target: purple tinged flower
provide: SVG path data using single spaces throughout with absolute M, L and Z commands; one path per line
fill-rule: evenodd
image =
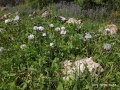
M 103 48 L 105 49 L 103 50 L 109 51 L 111 49 L 111 45 L 109 44 L 104 44 Z
M 91 39 L 93 37 L 88 33 L 86 33 L 85 36 L 86 39 Z
M 87 40 L 92 38 L 92 37 L 89 33 L 85 33 L 85 35 L 83 39 L 83 41 L 87 41 Z

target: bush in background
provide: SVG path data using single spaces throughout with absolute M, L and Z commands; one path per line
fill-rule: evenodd
M 93 8 L 95 8 L 99 6 L 99 7 L 103 6 L 108 8 L 109 9 L 119 10 L 120 8 L 120 0 L 6 0 L 8 1 L 4 0 L 0 0 L 0 6 L 4 6 L 9 5 L 15 6 L 21 4 L 25 4 L 26 3 L 30 5 L 31 6 L 33 7 L 31 8 L 37 8 L 41 9 L 51 3 L 58 3 L 62 1 L 70 2 L 74 2 L 82 7 L 82 8 L 86 9 L 90 8 L 88 9 Z
M 103 6 L 108 8 L 109 9 L 119 10 L 120 8 L 120 0 L 73 0 L 82 7 L 85 8 L 95 8 L 97 6 Z
M 25 0 L 0 0 L 0 6 L 4 6 L 8 5 L 13 6 L 21 4 L 24 4 Z
M 25 0 L 27 4 L 28 3 L 31 7 L 36 9 L 37 8 L 41 9 L 46 6 L 50 3 L 54 2 L 52 1 L 54 0 Z

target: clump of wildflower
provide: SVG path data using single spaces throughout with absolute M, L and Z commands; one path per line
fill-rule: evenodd
M 4 48 L 2 47 L 0 47 L 0 52 L 3 52 Z
M 49 27 L 52 28 L 55 26 L 52 24 L 50 24 Z
M 65 36 L 66 33 L 65 28 L 63 25 L 61 28 L 60 35 Z
M 66 33 L 66 31 L 65 30 L 61 30 L 60 33 L 63 37 Z
M 21 18 L 17 15 L 13 20 L 14 22 L 18 22 L 20 19 Z
M 29 41 L 30 40 L 34 39 L 34 35 L 32 34 L 31 33 L 28 37 Z
M 42 32 L 44 29 L 44 27 L 40 26 L 39 25 L 38 30 Z
M 27 47 L 26 44 L 22 44 L 21 46 L 20 44 L 20 48 L 23 50 Z
M 42 33 L 42 36 L 45 37 L 46 35 L 46 33 Z
M 5 24 L 10 24 L 11 22 L 11 20 L 10 19 L 6 19 L 5 22 Z
M 57 30 L 57 32 L 61 30 L 60 27 L 56 27 L 55 30 L 56 32 Z
M 103 49 L 104 47 L 104 51 L 105 49 L 109 54 L 111 51 L 111 45 L 109 44 L 104 44 Z
M 51 42 L 50 45 L 50 47 L 53 47 L 54 43 Z
M 84 41 L 88 41 L 87 40 L 92 38 L 92 34 L 91 36 L 89 33 L 85 33 L 85 35 L 83 39 Z
M 62 25 L 61 30 L 65 30 L 65 27 L 63 26 Z
M 33 28 L 34 31 L 37 31 L 38 29 L 37 25 L 36 27 L 35 25 Z

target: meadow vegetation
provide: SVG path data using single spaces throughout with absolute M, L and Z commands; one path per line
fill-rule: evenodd
M 104 3 L 106 5 L 110 3 L 108 2 L 105 3 L 101 0 L 94 0 L 92 1 L 100 7 L 92 8 L 90 5 L 87 9 L 82 5 L 77 4 L 72 2 L 64 2 L 54 3 L 53 4 L 54 0 L 48 5 L 49 0 L 44 4 L 41 8 L 39 3 L 36 5 L 37 0 L 33 0 L 29 3 L 21 4 L 14 7 L 8 6 L 7 7 L 6 11 L 0 11 L 0 18 L 6 14 L 11 12 L 10 17 L 4 19 L 0 21 L 0 81 L 0 90 L 119 90 L 120 88 L 120 18 L 120 13 L 118 10 L 118 6 L 119 0 L 110 0 L 116 3 L 113 9 L 103 7 Z M 86 67 L 82 74 L 76 75 L 74 79 L 64 80 L 63 69 L 63 65 L 64 61 L 69 60 L 73 62 L 87 57 L 92 57 L 93 61 L 100 64 L 104 70 L 102 73 L 98 72 L 96 78 L 91 75 L 90 71 Z M 117 27 L 117 31 L 114 35 L 104 34 L 107 30 L 104 27 L 111 24 L 115 24 Z M 66 23 L 60 20 L 59 21 L 59 16 L 64 16 L 67 20 L 70 18 L 74 18 L 78 20 L 82 20 L 83 21 L 79 24 Z M 50 13 L 49 17 L 42 17 L 42 13 L 46 11 Z M 84 4 L 86 0 L 75 0 L 75 2 L 79 2 Z M 34 11 L 36 12 L 36 15 L 30 16 Z M 102 32 L 99 31 L 102 27 Z M 18 11 L 20 13 L 14 13 Z M 29 0 L 25 1 L 29 2 Z M 30 7 L 30 5 L 34 7 Z

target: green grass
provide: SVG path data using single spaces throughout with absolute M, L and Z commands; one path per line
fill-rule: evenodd
M 39 17 L 34 17 L 32 22 L 28 16 L 22 16 L 21 14 L 21 22 L 15 25 L 13 21 L 10 25 L 6 25 L 3 20 L 0 22 L 0 26 L 5 29 L 0 33 L 0 47 L 4 47 L 4 51 L 0 53 L 0 90 L 119 90 L 120 88 L 120 35 L 120 31 L 118 30 L 117 34 L 112 36 L 105 36 L 99 33 L 98 30 L 111 22 L 107 21 L 101 22 L 93 20 L 85 20 L 84 19 L 82 28 L 78 31 L 77 25 L 67 24 L 63 24 L 54 17 L 50 18 L 51 19 L 46 19 Z M 62 63 L 67 59 L 74 61 L 75 60 L 82 58 L 88 57 L 88 55 L 92 57 L 94 61 L 99 63 L 103 66 L 104 70 L 103 74 L 99 74 L 98 79 L 93 79 L 87 70 L 80 76 L 75 79 L 76 80 L 64 81 L 62 78 Z M 67 33 L 66 33 L 65 37 L 60 37 L 62 36 L 55 32 L 54 28 L 49 28 L 49 24 L 53 23 L 55 27 L 59 27 L 63 26 L 67 28 L 66 29 Z M 33 32 L 33 26 L 40 26 L 40 25 L 44 27 L 44 32 L 46 32 L 47 36 L 42 38 L 42 34 L 39 32 Z M 111 44 L 112 48 L 112 52 L 111 53 L 107 53 L 103 50 L 103 46 L 106 42 L 107 43 Z M 85 32 L 87 32 L 91 34 L 93 38 L 87 42 L 86 43 L 83 41 L 83 37 Z M 35 37 L 34 40 L 28 40 L 28 35 L 29 35 L 33 33 Z M 23 44 L 26 44 L 27 48 L 25 50 L 21 50 L 19 46 Z M 53 41 L 54 45 L 55 46 L 51 47 L 50 48 L 49 44 Z M 120 28 L 120 24 L 118 23 L 117 24 L 119 30 Z M 110 85 L 112 86 L 105 86 L 106 84 Z

